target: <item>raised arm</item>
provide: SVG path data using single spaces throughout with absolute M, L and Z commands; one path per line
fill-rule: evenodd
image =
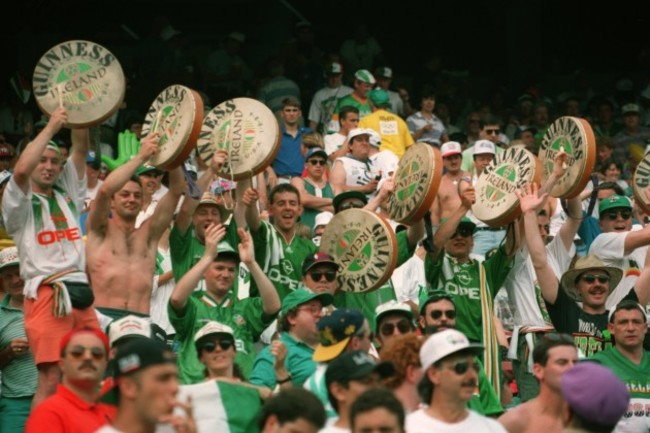
M 185 177 L 180 166 L 169 172 L 169 189 L 156 206 L 154 213 L 150 219 L 150 238 L 157 243 L 165 229 L 169 227 L 179 200 L 185 191 L 186 187 Z
M 444 245 L 454 234 L 460 222 L 476 199 L 474 187 L 468 186 L 460 193 L 461 202 L 460 206 L 450 214 L 448 218 L 444 223 L 440 224 L 434 235 L 433 242 L 434 251 L 428 253 L 430 258 L 435 261 L 442 252 Z
M 199 282 L 202 278 L 204 273 L 217 256 L 217 246 L 224 237 L 226 233 L 226 228 L 223 224 L 215 225 L 214 224 L 205 229 L 205 248 L 204 253 L 201 258 L 177 283 L 174 288 L 170 298 L 170 304 L 176 313 L 182 313 L 186 306 L 191 295 Z
M 251 235 L 247 231 L 240 227 L 237 231 L 241 241 L 239 244 L 239 255 L 241 260 L 248 268 L 254 281 L 257 285 L 261 299 L 264 313 L 270 316 L 274 315 L 280 310 L 281 302 L 277 292 L 273 284 L 268 277 L 263 271 L 255 259 L 253 241 Z
M 525 235 L 530 255 L 544 299 L 551 304 L 555 304 L 559 287 L 559 282 L 551 267 L 548 263 L 546 249 L 540 234 L 537 219 L 537 212 L 542 207 L 547 196 L 546 192 L 539 197 L 536 185 L 525 185 L 521 191 L 515 191 L 520 201 L 520 206 L 523 214 L 525 229 Z
M 45 127 L 25 148 L 20 155 L 15 165 L 13 175 L 15 181 L 20 188 L 24 193 L 28 192 L 30 185 L 30 177 L 40 162 L 43 153 L 48 143 L 61 129 L 67 121 L 67 111 L 62 107 L 58 107 L 52 114 Z
M 103 233 L 108 222 L 111 204 L 111 199 L 134 175 L 138 167 L 150 159 L 158 151 L 158 139 L 156 135 L 150 135 L 142 141 L 141 148 L 135 156 L 122 165 L 118 167 L 107 176 L 98 191 L 87 219 L 88 231 L 98 233 Z
M 86 169 L 86 163 L 87 155 L 91 145 L 90 138 L 90 129 L 71 129 L 71 141 L 72 145 L 69 159 L 74 165 L 78 175 L 79 181 L 85 177 Z
M 637 295 L 639 303 L 642 305 L 648 305 L 650 302 L 650 248 L 648 248 L 643 268 L 640 275 L 636 281 L 634 289 Z
M 583 218 L 582 202 L 579 196 L 568 200 L 567 203 L 567 209 L 566 211 L 568 218 L 563 224 L 559 230 L 558 233 L 567 251 L 571 248 L 575 237 L 582 222 Z
M 257 203 L 259 198 L 257 191 L 253 188 L 249 186 L 244 192 L 242 198 L 242 204 L 246 207 L 245 212 L 245 216 L 246 222 L 251 231 L 256 232 L 258 231 L 261 225 L 261 220 L 259 211 L 257 207 Z

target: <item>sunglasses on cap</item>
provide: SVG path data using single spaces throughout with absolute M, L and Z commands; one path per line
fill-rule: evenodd
M 465 237 L 469 237 L 473 236 L 473 230 L 469 228 L 463 227 L 459 227 L 454 233 L 451 238 L 453 239 L 457 236 Z
M 96 346 L 92 347 L 85 347 L 80 345 L 78 346 L 74 346 L 70 348 L 67 352 L 71 357 L 78 360 L 82 358 L 87 351 L 89 351 L 93 360 L 99 361 L 106 358 L 106 353 L 104 349 Z
M 456 318 L 457 314 L 455 310 L 432 310 L 430 313 L 430 317 L 435 320 L 438 320 L 444 315 L 447 319 L 452 320 Z
M 326 277 L 325 278 L 327 282 L 331 282 L 335 280 L 336 276 L 336 271 L 318 271 L 314 270 L 309 273 L 310 276 L 313 281 L 320 281 L 322 277 Z
M 217 344 L 224 352 L 234 345 L 234 341 L 226 339 L 225 340 L 209 341 L 202 345 L 201 350 L 210 353 L 214 352 L 216 350 Z
M 478 365 L 474 361 L 466 360 L 461 361 L 457 361 L 453 363 L 449 368 L 454 371 L 457 375 L 462 375 L 466 373 L 471 368 L 478 373 L 479 369 Z
M 600 275 L 588 274 L 584 274 L 580 276 L 581 280 L 591 284 L 598 280 L 599 283 L 603 284 L 609 282 L 611 278 L 609 275 Z
M 404 334 L 411 331 L 411 325 L 407 319 L 402 319 L 395 323 L 385 323 L 381 325 L 380 331 L 383 336 L 389 336 L 393 334 L 396 328 L 400 333 L 400 334 Z
M 604 215 L 604 217 L 612 221 L 616 220 L 618 217 L 618 215 L 620 215 L 622 219 L 626 220 L 631 218 L 632 214 L 632 210 L 614 210 L 610 211 L 607 211 Z

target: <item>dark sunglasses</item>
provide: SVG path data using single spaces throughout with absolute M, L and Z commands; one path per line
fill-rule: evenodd
M 500 129 L 486 129 L 485 132 L 490 135 L 498 135 L 500 133 Z
M 624 220 L 631 218 L 632 214 L 632 212 L 628 210 L 621 210 L 617 211 L 608 211 L 605 215 L 606 218 L 613 221 L 616 220 L 619 214 Z
M 468 228 L 458 228 L 454 233 L 452 236 L 452 239 L 456 237 L 456 236 L 467 237 L 471 237 L 473 234 L 473 230 Z
M 396 327 L 399 331 L 401 335 L 411 331 L 411 325 L 407 319 L 402 319 L 395 323 L 384 323 L 381 327 L 380 331 L 383 336 L 389 336 L 393 334 Z
M 585 274 L 580 277 L 582 281 L 584 281 L 590 284 L 595 282 L 597 279 L 599 283 L 603 284 L 609 282 L 611 278 L 610 277 L 609 275 L 601 275 Z
M 324 166 L 328 163 L 324 160 L 318 159 L 310 159 L 308 162 L 313 166 L 318 166 L 316 165 Z
M 355 201 L 351 201 L 347 203 L 345 203 L 340 205 L 338 210 L 340 211 L 355 208 L 363 208 L 364 206 L 365 205 L 361 205 Z
M 88 350 L 91 354 L 92 358 L 97 361 L 101 360 L 106 358 L 106 352 L 100 347 L 93 347 L 75 346 L 68 350 L 68 352 L 73 358 L 77 359 L 81 359 Z
M 466 360 L 464 361 L 458 361 L 454 363 L 451 365 L 451 369 L 458 375 L 462 375 L 466 373 L 471 368 L 476 372 L 480 371 L 478 366 L 475 362 Z
M 551 332 L 550 333 L 544 334 L 542 338 L 549 341 L 554 342 L 563 342 L 571 344 L 574 344 L 574 339 L 571 335 L 563 333 Z
M 234 341 L 230 340 L 220 340 L 216 341 L 211 341 L 207 342 L 201 347 L 201 351 L 206 351 L 210 353 L 214 352 L 217 346 L 218 345 L 221 349 L 225 351 L 227 350 L 234 345 Z
M 457 315 L 455 310 L 432 310 L 430 313 L 430 317 L 435 320 L 439 320 L 443 315 L 444 314 L 446 318 L 451 320 L 455 319 Z
M 335 280 L 336 276 L 336 271 L 311 271 L 309 275 L 313 281 L 320 281 L 323 276 L 325 277 L 326 281 L 331 282 Z

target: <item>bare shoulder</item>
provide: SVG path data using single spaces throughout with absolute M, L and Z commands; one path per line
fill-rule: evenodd
M 501 423 L 509 433 L 521 433 L 525 431 L 527 423 L 531 421 L 528 419 L 529 411 L 529 404 L 524 403 L 508 410 L 496 420 Z

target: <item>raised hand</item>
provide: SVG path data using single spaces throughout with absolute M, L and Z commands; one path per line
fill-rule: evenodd
M 138 139 L 136 134 L 126 129 L 124 132 L 118 134 L 118 153 L 117 158 L 113 159 L 105 155 L 101 155 L 102 159 L 111 172 L 137 155 L 141 147 L 140 141 Z
M 67 110 L 63 107 L 58 107 L 51 115 L 46 126 L 49 130 L 52 136 L 59 132 L 68 121 L 68 117 Z
M 140 150 L 139 148 L 138 155 L 143 159 L 143 163 L 147 161 L 157 153 L 158 147 L 159 137 L 157 133 L 150 134 L 142 140 Z
M 242 262 L 248 265 L 252 263 L 255 259 L 254 252 L 254 247 L 251 235 L 244 228 L 240 227 L 237 230 L 240 240 L 240 242 L 238 246 L 240 259 Z
M 244 192 L 242 199 L 243 204 L 250 207 L 256 205 L 256 204 L 259 199 L 259 194 L 257 190 L 249 187 Z
M 206 228 L 205 233 L 205 255 L 214 258 L 217 256 L 217 246 L 225 236 L 226 232 L 226 227 L 222 224 L 212 224 Z
M 460 193 L 461 203 L 466 209 L 470 209 L 476 201 L 476 193 L 474 187 L 470 185 L 462 189 Z
M 534 182 L 533 184 L 526 184 L 522 185 L 519 191 L 515 190 L 515 192 L 520 202 L 520 207 L 523 213 L 530 211 L 537 211 L 543 207 L 548 197 L 548 192 L 541 195 L 538 194 L 539 186 Z
M 557 152 L 554 158 L 554 164 L 553 173 L 559 178 L 565 174 L 567 170 L 567 164 L 569 159 L 569 155 L 565 152 L 563 147 L 561 147 L 561 151 Z
M 218 175 L 226 161 L 228 155 L 225 149 L 219 149 L 213 156 L 210 162 L 210 168 L 212 172 L 216 175 Z

